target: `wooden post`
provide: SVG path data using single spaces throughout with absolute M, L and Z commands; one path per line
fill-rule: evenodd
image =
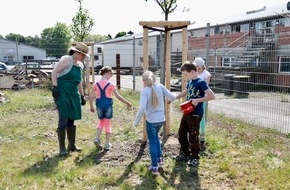
M 149 66 L 148 59 L 148 30 L 147 28 L 143 28 L 143 72 L 147 70 L 148 70 Z M 146 130 L 146 117 L 144 114 L 143 119 L 143 143 L 147 143 L 148 138 Z
M 187 27 L 183 27 L 182 30 L 182 62 L 184 63 L 187 59 L 188 44 L 187 41 Z M 182 75 L 182 90 L 184 90 L 186 86 L 187 80 L 186 82 L 186 78 Z M 182 100 L 185 101 L 186 97 L 183 97 Z
M 95 66 L 94 53 L 94 43 L 91 47 L 91 55 L 92 55 L 91 59 L 92 65 L 91 63 L 92 67 L 91 74 L 92 80 L 92 84 L 96 83 L 95 82 L 95 76 L 94 78 L 95 73 L 95 69 L 94 71 Z
M 116 54 L 116 84 L 117 82 L 116 86 L 117 84 L 117 89 L 120 89 L 121 87 L 120 71 L 120 54 Z
M 89 65 L 86 65 L 86 78 L 85 76 L 86 84 L 86 88 L 88 93 L 87 94 L 90 94 L 90 69 Z M 87 56 L 85 57 L 86 61 L 85 62 L 89 64 L 89 60 Z M 86 90 L 84 90 L 84 94 L 86 95 L 86 92 L 85 94 Z
M 149 66 L 148 57 L 148 30 L 147 28 L 143 28 L 143 71 L 144 71 L 148 70 Z
M 170 61 L 171 63 L 170 54 L 171 45 L 170 43 L 171 39 L 170 32 L 168 29 L 165 34 L 166 36 L 166 49 L 165 56 L 166 54 L 165 61 L 165 84 L 166 88 L 170 90 L 170 86 L 171 70 L 171 66 Z M 165 107 L 166 108 L 165 111 L 166 119 L 165 128 L 165 132 L 163 132 L 164 136 L 163 135 L 163 140 L 166 140 L 170 134 L 170 104 L 167 104 L 166 102 Z

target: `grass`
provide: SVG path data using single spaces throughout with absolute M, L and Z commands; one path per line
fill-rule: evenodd
M 91 113 L 87 103 L 83 108 L 83 120 L 76 121 L 77 129 L 77 144 L 84 149 L 81 153 L 71 153 L 69 157 L 65 158 L 58 157 L 58 146 L 56 133 L 57 119 L 57 113 L 51 97 L 51 92 L 46 90 L 25 90 L 21 91 L 3 91 L 8 102 L 0 105 L 0 151 L 1 155 L 0 164 L 0 190 L 9 189 L 93 189 L 119 189 L 123 190 L 138 189 L 160 189 L 164 190 L 181 189 L 290 189 L 290 142 L 289 135 L 279 133 L 273 130 L 256 127 L 239 120 L 228 118 L 221 114 L 210 112 L 207 125 L 207 150 L 202 153 L 199 168 L 193 168 L 181 163 L 176 163 L 171 157 L 178 153 L 179 147 L 176 134 L 177 134 L 181 114 L 178 108 L 179 101 L 172 104 L 171 115 L 171 134 L 163 148 L 165 163 L 160 176 L 154 177 L 147 171 L 147 167 L 150 163 L 149 147 L 142 145 L 142 124 L 137 128 L 132 128 L 131 125 L 136 114 L 139 102 L 139 94 L 131 91 L 119 91 L 123 96 L 131 101 L 134 109 L 127 109 L 125 105 L 118 101 L 114 100 L 114 118 L 112 122 L 112 150 L 107 153 L 97 150 L 92 143 L 95 137 L 97 120 L 96 115 Z M 105 136 L 103 132 L 101 138 L 104 143 Z
M 285 92 L 279 92 L 280 98 L 282 103 L 283 102 L 290 102 L 289 98 L 289 94 Z

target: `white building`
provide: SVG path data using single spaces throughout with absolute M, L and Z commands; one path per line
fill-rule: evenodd
M 24 62 L 27 60 L 38 60 L 45 59 L 46 57 L 46 50 L 27 45 L 21 43 L 17 43 L 14 41 L 9 40 L 5 39 L 0 39 L 0 61 L 7 63 L 9 65 L 16 63 Z
M 275 35 L 275 29 L 277 26 L 290 27 L 290 2 L 285 2 L 285 3 L 271 7 L 264 7 L 261 9 L 252 10 L 245 13 L 238 14 L 225 20 L 220 20 L 217 18 L 214 25 L 210 23 L 195 23 L 188 26 L 188 40 L 195 38 L 200 40 L 201 43 L 206 44 L 206 36 L 213 38 L 219 35 L 223 35 L 250 32 L 254 32 L 259 35 L 259 34 L 266 37 L 271 35 Z M 148 53 L 153 59 L 153 64 L 159 66 L 163 62 L 162 58 L 163 52 L 161 52 L 163 48 L 164 36 L 163 38 L 164 33 L 157 31 L 153 31 L 149 30 L 148 43 Z M 181 58 L 182 44 L 182 30 L 171 30 L 171 59 L 172 63 L 177 62 Z M 137 46 L 143 46 L 143 34 L 133 34 L 109 40 L 100 43 L 106 45 L 110 44 L 123 45 L 134 44 Z M 205 51 L 206 53 L 206 49 L 204 46 L 200 54 L 194 53 L 194 55 L 198 55 L 206 58 Z M 278 51 L 278 53 L 280 56 L 283 51 Z

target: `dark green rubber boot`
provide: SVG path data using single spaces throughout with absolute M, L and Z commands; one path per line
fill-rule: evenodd
M 76 126 L 74 125 L 72 126 L 68 126 L 67 128 L 67 132 L 69 144 L 68 147 L 68 151 L 69 151 L 75 152 L 73 151 L 81 152 L 79 151 L 83 150 L 75 145 L 76 133 Z
M 65 135 L 66 129 L 57 129 L 58 138 L 59 148 L 59 156 L 64 157 L 68 156 L 68 153 L 65 146 Z

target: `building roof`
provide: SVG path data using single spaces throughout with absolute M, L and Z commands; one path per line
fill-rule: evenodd
M 274 6 L 268 7 L 264 6 L 264 7 L 253 10 L 250 10 L 244 13 L 240 13 L 235 15 L 230 15 L 224 19 L 218 20 L 218 18 L 213 18 L 216 19 L 212 22 L 211 26 L 216 25 L 223 25 L 239 23 L 249 23 L 249 21 L 262 20 L 269 18 L 290 17 L 290 12 L 287 8 L 287 3 L 279 4 Z M 137 34 L 127 35 L 122 37 L 116 38 L 102 42 L 99 44 L 103 44 L 110 43 L 124 41 L 133 39 L 133 37 L 137 38 L 141 38 L 143 37 L 143 33 L 139 33 Z M 202 28 L 207 28 L 206 23 L 190 23 L 187 28 L 188 30 L 192 30 Z M 149 31 L 149 36 L 155 36 L 160 34 L 160 31 Z M 174 33 L 179 32 L 182 30 L 180 28 L 179 30 L 174 30 L 170 32 Z
M 285 16 L 289 15 L 289 10 L 287 10 L 287 3 L 283 3 L 275 6 L 267 7 L 265 6 L 259 9 L 247 11 L 246 13 L 238 14 L 233 17 L 229 18 L 228 20 L 224 20 L 224 23 L 238 23 L 247 21 L 248 22 L 252 20 L 256 20 L 263 19 L 271 17 L 278 17 Z
M 210 22 L 209 22 L 211 26 L 216 25 L 224 25 L 238 23 L 249 23 L 249 21 L 262 20 L 269 18 L 282 17 L 290 17 L 290 12 L 287 8 L 287 3 L 282 3 L 284 4 L 279 4 L 274 6 L 268 7 L 265 6 L 254 10 L 250 10 L 246 12 L 232 15 L 229 15 L 225 18 L 215 18 Z M 206 28 L 206 23 L 196 23 L 188 26 L 188 30 L 194 29 L 205 28 Z

